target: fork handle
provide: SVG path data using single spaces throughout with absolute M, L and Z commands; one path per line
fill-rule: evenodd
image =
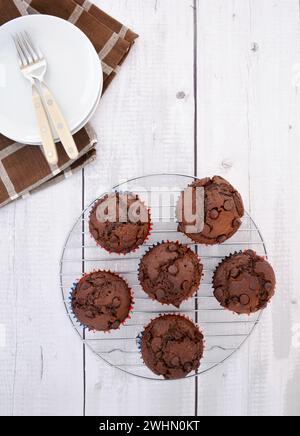
M 79 154 L 78 149 L 66 121 L 56 100 L 51 92 L 45 83 L 42 83 L 43 92 L 47 109 L 50 117 L 51 118 L 57 132 L 60 140 L 66 152 L 70 159 L 76 159 Z
M 52 132 L 47 115 L 47 114 L 43 105 L 43 102 L 37 88 L 33 84 L 32 91 L 32 98 L 38 123 L 40 133 L 44 150 L 45 156 L 49 164 L 56 165 L 58 162 L 58 156 L 56 146 L 54 142 Z

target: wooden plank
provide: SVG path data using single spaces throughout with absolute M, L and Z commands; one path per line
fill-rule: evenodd
M 193 11 L 190 0 L 177 2 L 175 10 L 173 0 L 153 0 L 125 2 L 121 0 L 111 2 L 97 0 L 97 4 L 139 33 L 140 37 L 117 78 L 103 99 L 101 106 L 93 121 L 102 140 L 97 163 L 86 170 L 85 184 L 87 204 L 102 192 L 105 184 L 110 186 L 135 176 L 158 172 L 193 173 L 193 109 Z M 86 415 L 169 415 L 193 415 L 195 398 L 194 380 L 186 380 L 178 382 L 155 382 L 140 380 L 112 369 L 97 360 L 94 355 L 87 351 L 86 358 Z
M 297 260 L 300 238 L 296 231 L 300 213 L 300 206 L 294 200 L 299 193 L 300 177 L 298 169 L 300 156 L 299 149 L 299 63 L 300 35 L 299 2 L 295 0 L 288 0 L 284 2 L 251 1 L 251 41 L 256 42 L 256 51 L 252 52 L 249 63 L 249 120 L 251 144 L 250 155 L 250 165 L 252 213 L 262 229 L 277 276 L 277 295 L 256 335 L 251 338 L 249 352 L 251 357 L 249 371 L 248 415 L 287 415 L 300 413 L 299 398 L 299 373 L 300 349 L 293 346 L 293 326 L 300 320 L 297 305 L 300 295 L 297 285 Z
M 199 414 L 243 415 L 279 415 L 299 412 L 299 365 L 299 350 L 292 346 L 292 329 L 299 320 L 297 309 L 299 291 L 296 286 L 296 260 L 299 236 L 290 230 L 299 218 L 299 207 L 293 199 L 299 189 L 299 175 L 297 171 L 299 160 L 299 89 L 293 88 L 292 82 L 298 70 L 292 72 L 299 55 L 299 1 L 290 0 L 278 2 L 253 0 L 240 2 L 213 0 L 209 2 L 199 0 L 198 21 L 198 103 L 199 107 L 198 120 L 199 154 L 198 163 L 200 175 L 219 173 L 229 179 L 241 190 L 247 206 L 263 233 L 278 278 L 277 295 L 254 334 L 237 355 L 220 368 L 207 374 L 201 383 L 199 403 Z
M 248 156 L 249 150 L 247 102 L 248 98 L 248 58 L 251 53 L 249 44 L 250 18 L 250 11 L 248 2 L 244 1 L 239 2 L 215 0 L 210 1 L 200 0 L 197 3 L 197 53 L 198 61 L 197 68 L 198 138 L 197 160 L 199 177 L 221 175 L 233 183 L 240 191 L 244 198 L 248 210 L 250 205 L 248 168 L 249 164 Z M 248 371 L 248 357 L 247 348 L 244 348 L 224 364 L 199 378 L 199 415 L 242 415 L 246 413 L 247 407 L 247 387 L 246 383 Z M 201 317 L 199 322 L 201 326 Z
M 0 415 L 75 415 L 82 414 L 83 395 L 82 382 L 82 345 L 76 338 L 63 306 L 58 282 L 59 261 L 64 241 L 76 215 L 81 212 L 81 174 L 33 196 L 26 200 L 22 200 L 1 210 L 1 292 L 0 322 L 5 324 L 7 332 L 6 346 L 0 349 L 1 372 L 0 377 Z

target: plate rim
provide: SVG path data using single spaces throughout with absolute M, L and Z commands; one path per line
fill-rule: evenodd
M 71 28 L 87 41 L 89 46 L 94 55 L 94 60 L 96 57 L 99 62 L 99 80 L 97 80 L 97 97 L 94 99 L 93 104 L 90 105 L 90 110 L 89 114 L 85 116 L 79 124 L 71 129 L 72 136 L 79 131 L 88 123 L 96 111 L 97 109 L 102 95 L 104 83 L 102 63 L 100 58 L 96 50 L 91 41 L 84 32 L 72 23 L 66 20 L 56 16 L 47 14 L 31 14 L 28 15 L 17 17 L 7 22 L 0 27 L 0 33 L 3 31 L 13 23 L 18 21 L 35 20 L 48 20 L 49 18 L 53 21 L 58 21 Z M 2 127 L 0 131 L 2 135 L 15 142 L 27 145 L 33 145 L 40 146 L 42 145 L 42 141 L 27 140 L 16 137 L 8 132 L 2 131 Z M 56 135 L 54 138 L 55 143 L 59 143 L 59 139 Z

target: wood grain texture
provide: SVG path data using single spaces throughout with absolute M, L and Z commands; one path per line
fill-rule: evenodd
M 249 133 L 247 109 L 248 93 L 248 53 L 250 53 L 249 28 L 250 9 L 248 0 L 240 2 L 215 0 L 211 1 L 199 0 L 197 4 L 197 23 L 198 27 L 197 50 L 198 63 L 197 67 L 198 135 L 198 177 L 220 175 L 228 179 L 240 190 L 245 202 L 245 206 L 249 209 L 250 204 L 249 155 Z M 246 346 L 227 362 L 199 379 L 199 415 L 245 415 L 247 411 L 247 397 L 248 355 Z
M 82 345 L 74 340 L 74 332 L 65 314 L 60 292 L 58 276 L 59 262 L 65 238 L 74 219 L 74 214 L 79 214 L 81 209 L 81 177 L 75 177 L 35 195 L 26 200 L 21 200 L 1 210 L 1 292 L 0 321 L 6 325 L 7 334 L 6 347 L 0 349 L 1 372 L 0 377 L 0 413 L 4 415 L 74 415 L 81 414 L 83 397 L 82 384 Z
M 135 46 L 115 81 L 105 96 L 95 117 L 94 124 L 101 139 L 101 154 L 97 162 L 85 171 L 85 190 L 86 204 L 102 193 L 104 187 L 99 185 L 99 180 L 111 186 L 133 177 L 156 172 L 193 173 L 194 122 L 193 73 L 193 11 L 190 0 L 177 2 L 176 14 L 171 12 L 175 3 L 171 0 L 125 1 L 121 0 L 110 2 L 97 0 L 97 4 L 140 34 Z M 166 383 L 144 381 L 121 373 L 117 370 L 113 370 L 97 360 L 94 355 L 87 351 L 86 358 L 86 415 L 93 415 L 144 415 L 193 415 L 195 404 L 195 380 Z
M 220 415 L 300 415 L 300 342 L 295 335 L 300 329 L 300 293 L 297 282 L 300 235 L 297 229 L 300 218 L 300 207 L 297 202 L 300 186 L 300 90 L 300 6 L 298 0 L 185 0 L 168 0 L 95 0 L 96 4 L 139 33 L 140 37 L 104 98 L 92 122 L 99 136 L 98 159 L 83 172 L 58 185 L 1 209 L 0 324 L 6 325 L 6 347 L 0 347 L 0 415 L 195 415 L 195 380 L 166 383 L 143 381 L 110 368 L 82 345 L 65 313 L 60 294 L 58 277 L 60 256 L 65 239 L 82 208 L 112 186 L 133 177 L 158 172 L 196 173 L 200 176 L 219 174 L 230 180 L 243 194 L 246 206 L 262 231 L 278 280 L 276 297 L 248 342 L 227 363 L 198 378 L 198 411 L 199 416 Z
M 247 207 L 263 233 L 277 276 L 277 294 L 272 304 L 264 314 L 262 321 L 246 345 L 225 365 L 204 378 L 203 387 L 200 391 L 199 414 L 252 415 L 278 415 L 299 414 L 299 350 L 292 346 L 293 327 L 299 320 L 299 301 L 300 293 L 296 286 L 296 260 L 299 249 L 299 236 L 295 231 L 300 212 L 300 206 L 293 200 L 299 191 L 300 177 L 298 173 L 299 153 L 299 89 L 294 83 L 299 77 L 299 4 L 296 0 L 279 1 L 261 0 L 239 1 L 198 1 L 199 36 L 198 41 L 198 103 L 199 107 L 198 122 L 199 137 L 198 148 L 199 159 L 198 164 L 200 175 L 219 173 L 231 180 L 242 193 Z M 219 380 L 217 392 L 212 392 L 213 381 Z M 217 393 L 218 401 L 212 397 Z M 206 160 L 201 156 L 210 156 Z

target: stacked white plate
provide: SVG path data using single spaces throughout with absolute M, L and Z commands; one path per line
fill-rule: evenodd
M 30 34 L 34 44 L 40 48 L 48 63 L 48 68 L 45 80 L 60 105 L 69 125 L 72 134 L 78 132 L 91 118 L 95 112 L 102 94 L 103 86 L 103 77 L 100 59 L 92 44 L 85 34 L 72 24 L 64 20 L 52 16 L 42 15 L 31 15 L 18 18 L 7 23 L 0 28 L 0 133 L 17 142 L 34 145 L 39 145 L 41 142 L 34 109 L 32 103 L 30 82 L 26 80 L 20 71 L 18 59 L 12 36 L 18 32 L 26 30 Z M 54 140 L 58 142 L 58 136 Z

